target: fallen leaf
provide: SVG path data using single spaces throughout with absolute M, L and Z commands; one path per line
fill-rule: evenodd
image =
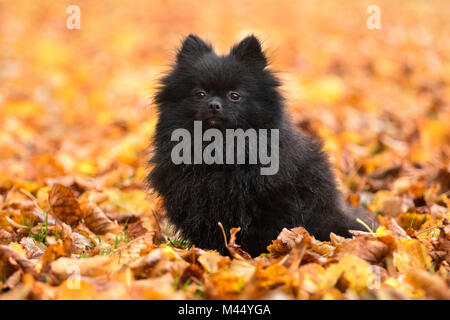
M 450 299 L 450 288 L 447 282 L 442 278 L 431 274 L 427 271 L 419 269 L 409 269 L 406 275 L 405 280 L 416 288 L 420 290 L 424 290 L 427 296 L 433 299 L 448 300 Z
M 404 273 L 411 269 L 417 268 L 427 270 L 431 267 L 432 260 L 427 251 L 426 247 L 418 240 L 414 239 L 408 240 L 399 240 L 395 243 L 397 247 L 393 255 L 393 262 L 396 267 L 400 272 Z
M 204 253 L 206 254 L 201 255 L 198 259 L 199 264 L 203 267 L 206 272 L 210 273 L 214 273 L 218 271 L 224 264 L 228 264 L 230 262 L 228 257 L 224 257 L 221 255 L 216 251 L 209 250 Z
M 49 273 L 59 281 L 65 281 L 68 277 L 73 276 L 100 277 L 106 277 L 112 269 L 113 258 L 108 257 L 96 256 L 96 257 L 77 259 L 79 258 L 67 258 L 63 257 L 58 259 L 54 261 L 50 264 L 50 269 Z
M 52 188 L 49 195 L 49 202 L 52 209 L 52 212 L 55 218 L 64 222 L 73 227 L 77 225 L 81 217 L 81 211 L 79 203 L 75 197 L 73 192 L 71 189 L 60 184 L 55 184 Z
M 283 228 L 283 229 L 278 236 L 277 239 L 272 241 L 272 244 L 267 247 L 267 250 L 276 257 L 284 255 L 291 251 L 295 247 L 299 246 L 304 240 L 306 244 L 307 243 L 311 242 L 309 233 L 302 226 L 297 228 L 289 229 Z
M 25 258 L 25 254 L 24 253 L 20 253 L 7 246 L 1 245 L 0 246 L 0 261 L 5 261 L 9 260 L 10 264 L 11 262 L 13 263 L 20 267 L 24 272 L 25 273 L 30 273 L 28 274 L 36 275 L 35 265 L 32 261 Z
M 376 264 L 384 261 L 382 260 L 392 252 L 393 248 L 384 242 L 380 241 L 378 238 L 370 236 L 360 236 L 353 240 L 338 246 L 333 256 L 335 259 L 339 260 L 343 259 L 346 255 L 353 255 L 358 257 L 372 264 Z
M 249 260 L 251 259 L 251 256 L 240 247 L 240 245 L 236 244 L 236 234 L 240 231 L 240 227 L 236 228 L 232 228 L 230 231 L 230 238 L 228 244 L 227 243 L 227 248 L 230 253 L 231 256 L 235 258 L 238 257 Z
M 48 247 L 47 248 L 44 253 L 42 259 L 42 267 L 41 272 L 47 272 L 50 268 L 50 264 L 57 259 L 61 257 L 66 257 L 70 256 L 70 252 L 71 246 L 65 245 L 59 243 L 57 244 L 53 244 Z
M 339 262 L 328 267 L 324 273 L 320 288 L 332 288 L 338 284 L 340 280 L 340 289 L 343 291 L 350 289 L 356 292 L 360 292 L 368 290 L 368 285 L 373 275 L 373 270 L 368 262 L 354 255 L 345 255 Z
M 82 202 L 80 205 L 81 215 L 85 221 L 87 227 L 95 233 L 102 235 L 112 231 L 118 226 L 112 222 L 105 214 L 95 203 L 91 202 Z

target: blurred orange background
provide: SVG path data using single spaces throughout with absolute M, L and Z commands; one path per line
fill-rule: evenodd
M 39 188 L 47 178 L 72 174 L 96 176 L 118 166 L 126 168 L 126 177 L 140 181 L 144 179 L 148 148 L 155 123 L 155 114 L 151 99 L 158 77 L 172 62 L 177 47 L 184 36 L 194 33 L 211 42 L 219 53 L 227 53 L 230 46 L 251 32 L 260 37 L 272 63 L 272 67 L 283 80 L 283 89 L 293 121 L 306 132 L 322 138 L 340 177 L 346 187 L 358 190 L 364 186 L 355 176 L 363 168 L 365 172 L 387 168 L 400 163 L 434 167 L 447 166 L 449 160 L 450 122 L 450 1 L 296 1 L 292 0 L 228 1 L 157 0 L 147 1 L 42 1 L 15 0 L 0 2 L 0 188 L 9 189 L 8 184 L 21 184 L 31 191 Z M 67 7 L 74 4 L 81 8 L 81 29 L 68 30 L 66 26 Z M 365 23 L 370 16 L 365 9 L 374 3 L 381 9 L 381 30 L 369 30 Z

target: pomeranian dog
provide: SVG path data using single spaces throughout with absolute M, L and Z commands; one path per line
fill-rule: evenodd
M 319 240 L 328 240 L 331 232 L 343 236 L 350 236 L 349 229 L 365 230 L 357 217 L 370 226 L 377 224 L 364 210 L 352 208 L 345 204 L 337 188 L 330 164 L 321 149 L 321 144 L 302 134 L 291 123 L 287 117 L 282 96 L 279 90 L 280 82 L 268 68 L 268 62 L 258 39 L 252 34 L 230 49 L 229 55 L 217 55 L 211 45 L 195 35 L 189 35 L 183 42 L 178 52 L 174 66 L 161 80 L 155 99 L 159 115 L 153 144 L 154 148 L 150 163 L 149 186 L 162 196 L 168 219 L 179 231 L 183 237 L 191 241 L 197 247 L 217 250 L 223 254 L 227 252 L 219 221 L 227 231 L 234 227 L 241 227 L 236 243 L 253 256 L 262 253 L 283 228 L 304 227 Z M 278 146 L 267 146 L 268 150 L 277 151 L 278 166 L 275 174 L 261 174 L 262 162 L 250 163 L 180 163 L 173 160 L 173 150 L 177 143 L 173 138 L 174 131 L 178 129 L 194 134 L 196 122 L 206 129 L 214 129 L 224 133 L 229 129 L 276 129 L 278 133 Z M 244 152 L 248 157 L 249 149 L 246 143 Z M 206 144 L 203 140 L 200 147 L 204 149 Z M 264 139 L 267 144 L 272 140 Z

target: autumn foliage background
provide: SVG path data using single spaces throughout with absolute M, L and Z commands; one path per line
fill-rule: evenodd
M 36 1 L 18 0 L 0 2 L 0 298 L 27 299 L 156 299 L 278 298 L 293 299 L 449 299 L 450 198 L 450 2 L 446 1 L 277 1 L 171 1 Z M 383 227 L 355 235 L 351 241 L 333 235 L 330 242 L 319 242 L 302 229 L 284 230 L 264 255 L 252 259 L 239 250 L 227 230 L 231 258 L 197 248 L 186 248 L 189 244 L 177 237 L 165 221 L 157 196 L 149 193 L 144 184 L 150 141 L 155 126 L 155 108 L 150 101 L 159 75 L 168 67 L 183 36 L 193 32 L 212 42 L 218 51 L 225 53 L 232 44 L 252 32 L 262 39 L 273 66 L 283 81 L 283 90 L 292 119 L 301 130 L 324 141 L 344 193 L 351 205 L 367 206 Z M 66 29 L 67 5 L 76 4 L 81 8 L 81 30 Z M 366 26 L 368 5 L 380 6 L 382 30 L 369 30 Z

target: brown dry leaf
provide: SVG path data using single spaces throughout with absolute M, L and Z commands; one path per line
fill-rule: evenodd
M 30 259 L 35 258 L 40 256 L 44 253 L 47 248 L 43 243 L 35 241 L 33 238 L 29 237 L 25 237 L 21 239 L 20 243 L 24 248 L 27 253 L 27 257 Z
M 17 252 L 19 251 L 14 250 L 8 246 L 0 245 L 0 261 L 8 261 L 9 263 L 19 267 L 26 273 L 33 274 L 31 275 L 36 275 L 37 273 L 35 269 L 35 264 L 30 260 L 24 257 L 23 249 L 21 253 Z M 19 250 L 21 250 L 20 245 L 19 247 L 12 245 Z M 0 270 L 1 273 L 4 270 Z
M 89 277 L 105 277 L 112 271 L 113 265 L 113 259 L 110 257 L 98 256 L 94 256 L 96 257 L 77 259 L 79 258 L 67 258 L 63 257 L 56 260 L 51 263 L 49 274 L 59 281 L 63 281 L 72 275 L 77 275 Z
M 17 240 L 16 238 L 17 238 L 15 234 L 9 232 L 2 228 L 0 228 L 0 244 L 2 244 L 6 245 Z
M 182 271 L 190 265 L 186 260 L 181 257 L 181 253 L 185 250 L 164 246 L 159 249 L 161 250 L 161 257 L 162 261 L 155 266 L 152 270 L 152 277 L 162 275 L 168 272 L 175 272 L 175 270 Z M 178 275 L 180 273 L 177 271 Z
M 103 235 L 116 229 L 117 225 L 112 222 L 105 214 L 102 209 L 98 207 L 95 203 L 91 202 L 83 202 L 80 204 L 81 212 L 82 217 L 85 221 L 87 227 L 92 231 L 97 234 Z
M 23 271 L 22 270 L 18 270 L 15 272 L 10 276 L 9 277 L 3 285 L 3 288 L 6 289 L 12 289 L 16 287 L 21 281 L 21 279 L 23 275 Z
M 334 259 L 340 260 L 347 255 L 354 255 L 372 264 L 376 264 L 382 262 L 384 258 L 390 254 L 393 249 L 391 246 L 379 240 L 378 238 L 370 236 L 360 236 L 356 238 L 343 244 L 338 246 L 333 256 Z
M 321 255 L 322 256 L 328 256 L 334 253 L 335 247 L 326 242 L 319 241 L 313 238 L 310 239 L 311 246 L 311 250 Z
M 191 281 L 195 281 L 199 282 L 203 281 L 203 271 L 201 267 L 195 264 L 192 264 L 185 268 L 180 276 L 178 283 L 178 289 L 181 289 L 185 285 L 188 280 Z
M 142 221 L 138 218 L 137 221 L 130 223 L 127 224 L 127 227 L 125 231 L 128 235 L 129 239 L 135 239 L 147 233 L 148 233 L 148 231 L 143 225 Z
M 230 231 L 230 239 L 227 245 L 227 248 L 230 253 L 231 256 L 235 258 L 238 257 L 245 258 L 243 259 L 251 260 L 251 256 L 246 252 L 240 248 L 240 245 L 236 244 L 236 234 L 240 231 L 240 227 L 236 228 L 232 228 Z
M 352 239 L 345 238 L 337 235 L 333 233 L 330 233 L 330 241 L 332 246 L 336 247 L 339 245 L 343 245 L 348 242 L 352 241 Z
M 126 243 L 120 243 L 117 249 L 111 254 L 116 258 L 120 259 L 120 264 L 127 264 L 137 260 L 141 258 L 141 256 L 147 253 L 152 251 L 155 247 L 153 243 L 154 236 L 154 232 L 149 232 L 137 238 Z
M 440 230 L 438 237 L 432 241 L 433 250 L 430 253 L 438 267 L 443 262 L 450 263 L 450 224 L 448 219 L 444 219 L 443 224 L 437 228 Z
M 162 250 L 158 248 L 158 249 L 153 250 L 145 256 L 135 261 L 129 265 L 130 269 L 132 270 L 134 275 L 136 279 L 147 278 L 150 273 L 151 269 L 158 263 L 159 263 L 162 257 Z
M 17 209 L 28 211 L 33 209 L 35 205 L 33 201 L 28 198 L 21 190 L 13 189 L 7 193 L 5 201 L 3 205 L 4 208 Z
M 267 250 L 275 257 L 277 257 L 285 255 L 289 253 L 291 249 L 288 245 L 288 244 L 280 240 L 276 239 L 277 240 L 272 240 L 272 244 L 267 247 Z
M 60 184 L 55 184 L 52 188 L 49 195 L 49 203 L 51 207 L 53 215 L 57 219 L 62 221 L 66 223 L 72 227 L 76 227 L 81 217 L 81 212 L 80 205 L 71 189 Z
M 86 248 L 89 248 L 93 246 L 93 243 L 89 238 L 82 234 L 74 231 L 70 235 L 70 239 L 72 247 L 72 253 L 77 254 L 81 254 L 85 252 Z
M 284 255 L 291 251 L 294 248 L 299 246 L 303 242 L 310 243 L 310 236 L 308 232 L 302 226 L 297 228 L 289 229 L 285 228 L 281 231 L 276 240 L 273 240 L 271 245 L 267 246 L 267 250 L 276 257 Z

